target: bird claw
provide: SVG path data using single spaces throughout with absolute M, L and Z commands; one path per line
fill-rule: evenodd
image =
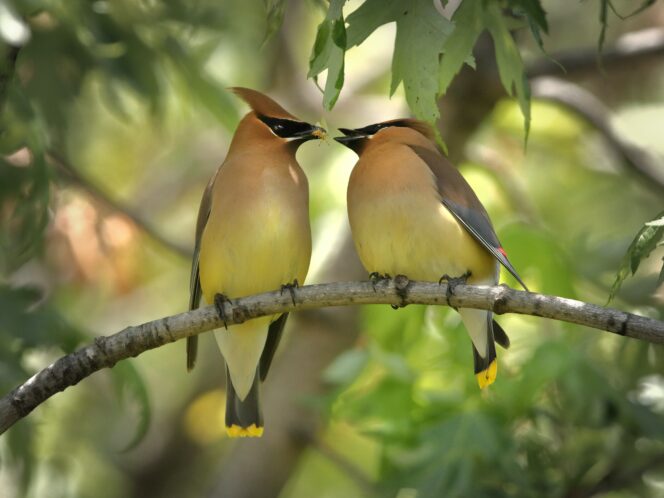
M 284 291 L 287 290 L 289 291 L 293 305 L 296 305 L 295 293 L 295 289 L 299 288 L 299 283 L 297 279 L 294 279 L 292 283 L 283 284 L 281 287 L 281 295 L 283 295 Z
M 473 273 L 469 269 L 465 273 L 460 276 L 456 277 L 452 277 L 445 273 L 439 280 L 439 285 L 442 285 L 443 281 L 447 282 L 446 295 L 447 302 L 449 306 L 451 297 L 455 295 L 455 288 L 459 285 L 465 285 L 468 279 Z M 452 308 L 456 309 L 456 307 L 450 305 Z
M 408 289 L 410 285 L 410 281 L 407 276 L 401 274 L 394 276 L 394 281 L 396 292 L 400 299 L 401 299 L 401 303 L 397 305 L 390 305 L 394 309 L 402 308 L 407 306 L 406 300 L 408 293 Z
M 228 303 L 232 305 L 232 301 L 225 295 L 221 293 L 217 293 L 214 297 L 214 304 L 217 312 L 219 316 L 223 323 L 226 330 L 228 329 L 227 321 L 227 317 L 224 308 L 224 303 Z
M 381 274 L 378 272 L 372 272 L 369 276 L 374 292 L 376 292 L 376 286 L 377 284 L 391 279 L 391 276 L 388 274 Z

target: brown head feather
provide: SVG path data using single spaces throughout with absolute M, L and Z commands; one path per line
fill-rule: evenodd
M 410 118 L 405 118 L 403 119 L 397 119 L 386 122 L 389 123 L 395 123 L 395 126 L 406 127 L 410 128 L 420 133 L 429 139 L 435 142 L 435 134 L 434 130 L 431 125 L 424 121 L 419 120 Z
M 300 120 L 288 112 L 272 99 L 265 95 L 257 91 L 248 88 L 238 87 L 233 87 L 228 89 L 237 95 L 248 104 L 255 113 L 263 116 L 288 119 L 299 121 Z

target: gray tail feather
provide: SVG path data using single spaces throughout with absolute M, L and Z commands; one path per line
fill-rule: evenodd
M 507 349 L 510 347 L 510 340 L 507 334 L 501 326 L 494 320 L 492 321 L 493 331 L 493 335 L 496 343 L 499 344 L 502 348 Z
M 494 323 L 492 317 L 492 313 L 487 313 L 487 346 L 483 357 L 479 353 L 473 344 L 473 348 L 474 370 L 475 374 L 479 373 L 487 369 L 491 363 L 496 357 L 496 353 L 494 337 Z M 502 334 L 507 337 L 501 327 Z
M 265 380 L 281 338 L 289 313 L 284 313 L 276 320 L 270 324 L 265 346 L 261 355 L 259 367 L 261 381 Z
M 198 347 L 198 336 L 187 337 L 186 345 L 187 361 L 187 371 L 191 371 L 195 367 L 197 355 Z
M 263 418 L 260 405 L 259 388 L 260 382 L 258 368 L 251 388 L 244 400 L 240 400 L 232 384 L 229 372 L 227 367 L 226 371 L 227 391 L 225 423 L 226 427 L 238 426 L 242 428 L 247 428 L 254 424 L 258 429 L 263 427 Z

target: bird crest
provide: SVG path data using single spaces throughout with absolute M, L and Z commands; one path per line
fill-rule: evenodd
M 247 103 L 256 114 L 262 116 L 300 121 L 269 97 L 255 90 L 242 87 L 233 87 L 228 89 L 230 90 Z

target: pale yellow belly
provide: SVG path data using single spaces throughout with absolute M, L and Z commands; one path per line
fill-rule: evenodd
M 215 294 L 222 293 L 231 299 L 278 289 L 297 278 L 300 283 L 304 283 L 311 255 L 311 237 L 308 213 L 308 197 L 304 177 L 298 179 L 297 171 L 277 165 L 267 168 L 252 168 L 251 161 L 236 161 L 223 165 L 216 180 L 211 212 L 201 238 L 199 261 L 199 275 L 204 298 L 207 303 L 213 303 Z M 216 330 L 215 337 L 229 369 L 231 380 L 240 399 L 244 399 L 251 388 L 268 333 L 268 324 L 276 317 L 268 316 L 230 327 Z
M 369 272 L 387 273 L 391 275 L 403 274 L 414 280 L 437 281 L 442 275 L 459 276 L 470 270 L 473 276 L 469 281 L 490 279 L 495 273 L 495 262 L 491 256 L 457 221 L 435 196 L 417 196 L 407 193 L 364 198 L 349 205 L 349 217 L 352 231 L 358 253 L 363 264 Z
M 302 285 L 307 273 L 311 251 L 311 237 L 308 220 L 292 212 L 290 203 L 281 203 L 277 200 L 261 199 L 241 213 L 236 213 L 232 216 L 220 216 L 208 223 L 203 234 L 200 257 L 200 278 L 203 294 L 207 302 L 212 302 L 215 293 L 222 293 L 230 297 L 239 297 L 277 289 L 283 284 L 291 282 L 296 278 Z M 302 206 L 303 213 L 308 213 L 307 206 Z

